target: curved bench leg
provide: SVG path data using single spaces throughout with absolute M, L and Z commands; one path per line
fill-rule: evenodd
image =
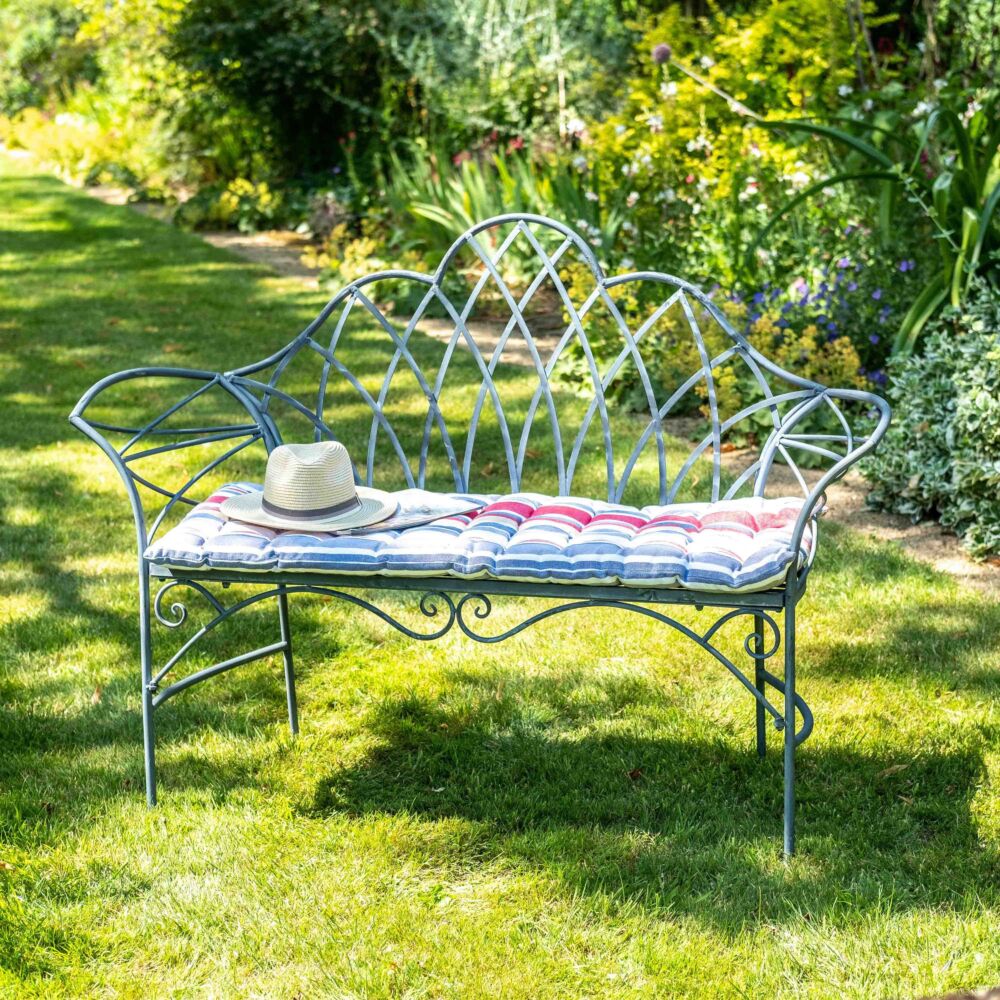
M 140 649 L 142 692 L 143 742 L 147 804 L 151 807 L 156 804 L 156 788 L 153 704 L 154 691 L 152 670 L 152 644 L 150 614 L 150 586 L 148 574 L 143 566 L 140 571 Z
M 281 638 L 284 644 L 283 656 L 287 705 L 290 730 L 294 736 L 299 732 L 298 714 L 291 637 L 287 597 L 284 587 L 280 587 L 277 599 Z
M 766 755 L 766 713 L 763 705 L 758 699 L 755 703 L 756 709 L 756 747 L 758 756 L 762 758 Z M 764 624 L 762 616 L 758 614 L 754 616 L 754 650 L 761 657 L 765 650 L 764 641 Z M 762 658 L 757 658 L 755 662 L 755 673 L 754 682 L 756 690 L 763 694 L 765 689 L 764 667 Z
M 795 853 L 795 799 L 794 794 L 796 729 L 795 680 L 795 606 L 793 602 L 785 608 L 784 708 L 784 854 L 787 859 Z

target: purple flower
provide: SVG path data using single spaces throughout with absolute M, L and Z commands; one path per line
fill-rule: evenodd
M 826 329 L 832 333 L 835 333 L 837 329 L 837 324 L 833 321 L 831 321 L 826 324 Z
M 858 284 L 855 280 L 848 283 L 847 288 L 848 292 L 855 292 L 858 288 Z
M 876 301 L 881 300 L 882 296 L 882 292 L 881 288 L 876 288 L 872 293 L 872 299 Z
M 874 345 L 880 343 L 880 338 L 878 334 L 873 333 L 869 337 L 870 343 Z
M 875 385 L 884 386 L 887 382 L 887 377 L 884 371 L 878 370 L 871 373 L 869 378 Z
M 885 323 L 892 310 L 890 306 L 884 306 L 879 312 L 879 323 Z
M 852 224 L 850 224 L 845 227 L 844 231 L 844 235 L 849 235 L 857 228 Z
M 763 292 L 758 292 L 754 294 L 754 295 L 752 300 L 754 304 L 762 304 L 765 300 L 765 296 Z
M 837 267 L 840 269 L 845 269 L 850 266 L 850 262 L 849 258 L 844 257 L 837 261 Z
M 915 266 L 915 262 L 911 259 L 903 259 L 898 266 L 900 272 L 906 272 L 914 270 Z
M 652 49 L 652 59 L 655 64 L 660 65 L 664 64 L 670 61 L 672 54 L 672 50 L 671 46 L 665 43 L 659 43 Z

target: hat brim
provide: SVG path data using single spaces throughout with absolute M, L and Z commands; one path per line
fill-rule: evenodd
M 254 492 L 230 497 L 220 505 L 220 513 L 231 519 L 260 526 L 286 531 L 315 532 L 332 532 L 375 524 L 393 515 L 398 509 L 398 502 L 387 492 L 372 488 L 358 487 L 357 492 L 360 506 L 342 514 L 316 518 L 296 518 L 271 514 L 263 509 L 263 492 Z

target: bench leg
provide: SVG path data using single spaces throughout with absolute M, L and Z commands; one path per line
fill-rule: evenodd
M 290 730 L 293 735 L 299 732 L 298 714 L 290 627 L 287 596 L 283 586 L 277 598 L 281 637 L 284 646 L 283 655 L 287 705 Z
M 155 764 L 154 727 L 154 713 L 152 681 L 152 650 L 150 612 L 150 587 L 148 574 L 144 566 L 140 566 L 140 649 L 142 693 L 143 741 L 147 806 L 155 806 L 157 798 Z
M 795 764 L 794 760 L 796 729 L 795 682 L 795 604 L 789 604 L 785 609 L 784 711 L 784 854 L 787 859 L 795 853 L 795 801 L 794 790 Z
M 759 700 L 755 700 L 756 714 L 756 747 L 758 756 L 762 758 L 766 755 L 766 716 L 764 706 Z M 760 656 L 764 651 L 764 629 L 762 616 L 754 615 L 754 651 Z M 764 668 L 762 659 L 755 659 L 755 687 L 762 695 L 764 692 Z

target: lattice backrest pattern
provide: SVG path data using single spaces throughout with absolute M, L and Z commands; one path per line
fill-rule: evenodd
M 686 281 L 652 271 L 605 277 L 592 248 L 566 225 L 536 216 L 503 216 L 483 222 L 458 238 L 433 275 L 391 270 L 357 280 L 339 292 L 301 335 L 278 354 L 230 374 L 233 384 L 253 397 L 276 437 L 301 440 L 303 433 L 344 440 L 354 457 L 359 481 L 387 485 L 393 467 L 400 484 L 474 490 L 482 477 L 503 472 L 511 490 L 541 487 L 564 496 L 586 488 L 620 502 L 636 472 L 648 483 L 645 500 L 714 499 L 749 492 L 763 494 L 773 464 L 788 464 L 809 493 L 797 463 L 806 452 L 814 463 L 834 464 L 856 445 L 848 419 L 824 387 L 776 367 L 734 330 L 713 300 Z M 687 455 L 679 455 L 675 418 L 696 398 L 698 439 Z M 738 436 L 760 446 L 737 472 L 722 459 Z M 832 433 L 799 433 L 804 421 L 822 407 L 834 414 Z M 587 390 L 570 392 L 564 375 L 571 369 Z M 280 424 L 290 415 L 301 423 L 294 437 Z M 439 331 L 433 341 L 416 333 L 429 325 Z M 627 416 L 620 400 L 625 384 L 631 394 Z M 524 363 L 534 373 L 525 395 Z M 486 318 L 488 342 L 476 321 Z

